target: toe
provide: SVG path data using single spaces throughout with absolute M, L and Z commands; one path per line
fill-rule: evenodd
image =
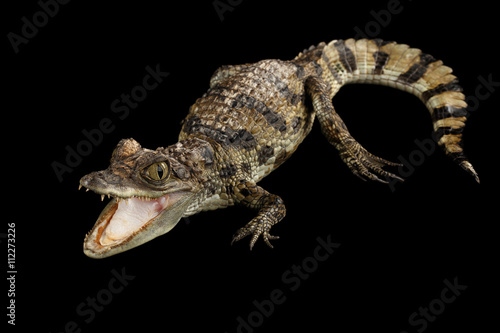
M 271 235 L 267 232 L 265 232 L 263 236 L 263 238 L 265 242 L 270 248 L 274 248 L 270 241 L 271 240 L 279 239 L 279 236 L 273 236 Z

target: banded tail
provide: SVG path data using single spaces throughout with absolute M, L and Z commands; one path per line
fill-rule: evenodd
M 416 48 L 411 48 L 407 45 L 394 42 L 386 42 L 379 39 L 370 40 L 364 39 L 359 40 L 349 39 L 347 40 L 335 40 L 326 45 L 323 43 L 309 50 L 310 51 L 323 49 L 316 62 L 323 68 L 322 76 L 331 86 L 331 99 L 344 84 L 363 83 L 385 85 L 409 92 L 420 98 L 429 110 L 432 118 L 436 141 L 450 157 L 479 182 L 479 177 L 463 152 L 462 139 L 462 134 L 468 114 L 464 95 L 456 77 L 452 74 L 452 69 L 444 65 L 442 61 L 438 60 Z M 308 50 L 296 58 L 308 55 Z

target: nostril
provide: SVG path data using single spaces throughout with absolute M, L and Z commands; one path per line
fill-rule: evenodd
M 88 174 L 84 176 L 80 179 L 80 184 L 86 187 L 88 186 L 92 178 L 92 174 Z
M 86 187 L 90 187 L 103 184 L 106 183 L 106 178 L 108 178 L 105 172 L 106 171 L 96 171 L 98 172 L 93 172 L 84 176 L 80 179 L 80 184 Z

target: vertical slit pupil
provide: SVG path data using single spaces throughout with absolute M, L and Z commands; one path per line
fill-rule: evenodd
M 163 178 L 163 175 L 164 171 L 162 166 L 161 165 L 157 165 L 157 170 L 158 178 L 161 179 Z

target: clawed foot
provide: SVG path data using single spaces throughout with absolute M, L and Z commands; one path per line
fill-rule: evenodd
M 356 142 L 347 149 L 344 149 L 341 153 L 341 157 L 348 166 L 353 174 L 357 176 L 364 181 L 368 179 L 387 184 L 389 182 L 379 178 L 377 175 L 387 178 L 393 178 L 403 182 L 405 180 L 394 174 L 383 170 L 383 167 L 388 166 L 401 166 L 403 164 L 391 162 L 376 156 L 370 153 L 364 148 Z
M 270 222 L 266 222 L 264 218 L 256 218 L 250 222 L 245 226 L 239 229 L 234 235 L 232 240 L 231 245 L 236 242 L 249 235 L 253 235 L 250 242 L 250 250 L 252 250 L 256 242 L 261 235 L 265 242 L 269 247 L 274 248 L 270 242 L 272 240 L 279 239 L 279 236 L 273 236 L 268 233 L 272 225 Z

